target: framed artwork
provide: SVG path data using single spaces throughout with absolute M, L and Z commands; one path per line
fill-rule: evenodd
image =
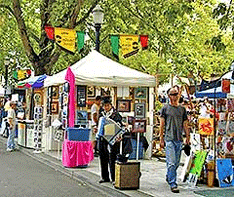
M 232 165 L 232 161 L 229 157 L 229 159 L 226 158 L 226 159 L 221 158 L 223 159 L 217 159 L 216 163 L 217 167 L 218 176 L 219 186 L 222 187 L 227 187 L 234 186 L 233 171 Z
M 59 97 L 59 86 L 53 86 L 52 89 L 52 99 L 58 99 Z
M 96 90 L 95 86 L 88 86 L 87 89 L 87 94 L 88 98 L 95 98 L 96 94 Z
M 234 112 L 234 99 L 229 99 L 228 98 L 227 103 L 228 112 Z
M 127 122 L 129 125 L 133 125 L 134 123 L 135 118 L 132 116 L 128 116 L 127 118 Z
M 146 132 L 146 120 L 134 120 L 133 127 L 132 133 L 133 132 L 137 132 L 142 133 Z
M 52 114 L 58 114 L 59 102 L 52 102 L 51 105 L 51 110 Z
M 77 86 L 77 106 L 80 107 L 86 107 L 86 86 Z
M 146 99 L 147 98 L 147 94 L 148 90 L 147 87 L 138 87 L 140 88 L 135 88 L 134 93 L 135 99 Z
M 135 103 L 135 118 L 145 118 L 145 103 Z
M 217 99 L 217 108 L 216 108 L 218 112 L 226 112 L 226 99 Z
M 131 110 L 131 100 L 117 100 L 117 110 L 120 112 L 130 112 Z
M 212 118 L 199 118 L 198 121 L 199 129 L 199 133 L 202 135 L 214 135 L 214 119 Z
M 67 82 L 63 84 L 63 91 L 67 93 L 69 92 L 69 83 Z
M 107 88 L 101 88 L 101 96 L 110 96 L 110 90 L 107 86 Z

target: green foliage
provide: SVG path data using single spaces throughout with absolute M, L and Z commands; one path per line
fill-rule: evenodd
M 199 0 L 195 1 L 183 0 L 138 0 L 134 1 L 126 0 L 55 0 L 21 0 L 20 3 L 30 43 L 36 55 L 34 58 L 45 70 L 49 74 L 53 74 L 65 68 L 69 65 L 79 60 L 87 54 L 94 46 L 95 35 L 91 10 L 98 1 L 104 10 L 104 23 L 101 29 L 101 53 L 113 59 L 109 38 L 110 34 L 149 34 L 149 47 L 146 51 L 141 51 L 136 55 L 126 59 L 120 58 L 119 62 L 137 70 L 154 75 L 158 74 L 160 83 L 167 81 L 170 73 L 181 76 L 192 76 L 196 81 L 200 78 L 207 78 L 213 73 L 221 74 L 227 70 L 233 60 L 233 31 L 229 29 L 233 28 L 233 8 L 229 7 L 225 4 L 216 4 L 216 0 Z M 12 71 L 16 66 L 25 67 L 32 67 L 37 70 L 35 62 L 29 60 L 28 52 L 23 45 L 19 32 L 18 24 L 13 14 L 4 6 L 8 6 L 13 10 L 12 3 L 16 1 L 0 0 L 0 22 L 1 26 L 0 31 L 0 46 L 2 50 L 0 52 L 0 68 L 3 72 L 3 62 L 5 56 L 11 56 L 14 60 L 15 64 L 12 65 Z M 67 53 L 59 50 L 59 47 L 45 37 L 45 33 L 42 26 L 46 24 L 56 27 L 72 28 L 72 18 L 77 7 L 77 17 L 74 27 L 77 31 L 81 30 L 86 31 L 88 35 L 83 52 L 79 54 L 78 51 L 73 55 Z M 51 64 L 52 54 L 59 53 L 59 58 Z M 8 52 L 14 52 L 18 55 L 12 55 Z

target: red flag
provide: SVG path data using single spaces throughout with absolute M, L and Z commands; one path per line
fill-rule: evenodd
M 52 40 L 54 40 L 54 27 L 49 26 L 45 26 L 45 30 L 48 38 Z
M 148 35 L 140 35 L 140 39 L 141 45 L 143 50 L 148 48 Z
M 230 80 L 228 79 L 222 79 L 222 92 L 225 93 L 230 93 Z

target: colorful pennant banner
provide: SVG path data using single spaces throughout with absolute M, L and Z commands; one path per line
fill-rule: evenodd
M 139 35 L 141 36 L 135 35 L 111 35 L 110 40 L 111 38 L 111 45 L 113 54 L 118 60 L 119 54 L 119 49 L 121 49 L 121 54 L 123 58 L 126 58 L 138 53 L 141 47 L 143 50 L 148 48 L 148 35 Z
M 13 78 L 17 79 L 18 80 L 23 80 L 29 78 L 31 75 L 31 70 L 29 69 L 25 69 L 27 70 L 23 70 L 13 71 Z
M 45 26 L 45 30 L 48 38 L 52 40 L 54 40 L 54 27 L 49 26 Z
M 84 45 L 84 38 L 85 34 L 82 30 L 81 32 L 76 32 L 77 34 L 77 40 L 78 50 L 79 52 L 83 49 Z
M 57 28 L 54 28 L 54 31 L 55 41 L 58 45 L 67 50 L 74 53 L 75 51 L 76 32 L 74 29 Z

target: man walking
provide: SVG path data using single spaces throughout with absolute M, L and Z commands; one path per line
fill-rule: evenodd
M 179 92 L 178 88 L 172 88 L 167 91 L 170 100 L 169 104 L 167 104 L 161 109 L 160 116 L 161 114 L 160 121 L 160 147 L 163 148 L 166 144 L 166 161 L 167 169 L 166 180 L 170 186 L 173 193 L 179 193 L 179 189 L 178 189 L 176 180 L 177 174 L 177 169 L 179 165 L 180 159 L 183 140 L 182 133 L 184 129 L 186 136 L 186 144 L 189 144 L 190 136 L 189 131 L 187 125 L 187 114 L 186 109 L 182 106 L 180 106 L 178 100 Z M 165 128 L 165 142 L 164 139 L 164 126 Z
M 7 115 L 9 126 L 9 134 L 7 142 L 7 151 L 11 151 L 10 152 L 14 150 L 15 148 L 14 138 L 15 136 L 16 120 L 16 112 L 15 114 L 16 103 L 15 103 L 11 101 L 10 104 L 10 109 L 8 111 L 8 117 Z

